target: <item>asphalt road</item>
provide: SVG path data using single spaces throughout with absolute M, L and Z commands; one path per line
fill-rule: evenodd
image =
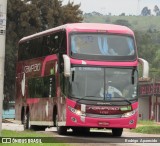
M 53 128 L 49 129 L 45 129 L 47 130 L 44 132 L 52 134 L 56 139 L 62 142 L 68 143 L 72 145 L 74 145 L 81 146 L 79 145 L 88 146 L 101 146 L 105 145 L 110 146 L 120 146 L 125 145 L 125 146 L 129 145 L 134 146 L 159 146 L 160 144 L 160 135 L 150 134 L 144 134 L 134 133 L 129 130 L 124 130 L 122 137 L 118 138 L 117 137 L 113 137 L 111 131 L 107 130 L 90 130 L 92 131 L 88 134 L 84 133 L 84 134 L 77 133 L 77 134 L 71 132 L 73 131 L 70 131 L 65 135 L 62 136 L 57 134 L 56 129 L 57 128 Z M 148 143 L 148 142 L 152 142 L 153 143 Z
M 127 130 L 125 129 L 122 135 L 123 136 L 119 138 L 113 137 L 111 131 L 107 130 L 91 130 L 91 132 L 89 133 L 85 133 L 81 134 L 79 133 L 73 134 L 71 130 L 68 131 L 67 135 L 58 135 L 55 127 L 51 128 L 45 130 L 47 131 L 36 131 L 42 133 L 46 133 L 48 134 L 55 139 L 56 139 L 62 143 L 68 143 L 69 145 L 76 146 L 118 146 L 129 146 L 127 145 L 134 146 L 160 146 L 160 135 L 152 134 L 146 134 L 134 133 L 129 130 Z M 16 130 L 23 131 L 23 125 L 20 125 L 12 123 L 2 123 L 2 129 L 12 130 Z M 147 142 L 149 139 L 152 143 Z M 158 143 L 156 142 L 157 140 L 158 142 Z

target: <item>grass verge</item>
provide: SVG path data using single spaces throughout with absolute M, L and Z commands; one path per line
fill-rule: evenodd
M 153 126 L 155 125 L 151 126 L 153 125 L 149 126 L 145 125 L 146 126 L 140 126 L 135 129 L 130 130 L 133 132 L 148 134 L 160 134 L 160 126 Z
M 136 129 L 133 129 L 130 131 L 134 132 L 148 134 L 160 134 L 160 124 L 159 126 L 156 122 L 149 120 L 139 120 L 138 123 L 138 125 Z
M 17 137 L 24 138 L 24 139 L 28 137 L 30 138 L 37 139 L 44 137 L 45 138 L 49 138 L 49 136 L 52 140 L 52 143 L 12 143 L 10 144 L 6 143 L 8 144 L 1 143 L 0 145 L 3 146 L 16 146 L 18 145 L 29 146 L 27 145 L 32 146 L 67 146 L 69 145 L 62 143 L 57 142 L 59 141 L 54 140 L 54 136 L 52 139 L 52 136 L 48 134 L 44 133 L 38 133 L 34 131 L 24 131 L 20 132 L 18 131 L 2 130 L 2 137 L 12 138 L 13 137 Z
M 149 120 L 140 120 L 139 119 L 138 124 L 143 125 L 155 125 L 157 124 L 153 121 Z

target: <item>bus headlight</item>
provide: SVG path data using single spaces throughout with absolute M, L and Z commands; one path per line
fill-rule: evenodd
M 82 111 L 76 109 L 69 106 L 68 107 L 68 108 L 71 112 L 80 116 L 85 116 L 84 112 L 83 114 Z
M 134 110 L 126 113 L 125 112 L 122 116 L 122 118 L 126 118 L 132 116 L 136 113 L 137 109 Z

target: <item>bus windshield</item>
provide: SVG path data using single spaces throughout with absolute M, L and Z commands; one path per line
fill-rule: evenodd
M 71 55 L 74 57 L 78 57 L 78 56 L 85 59 L 86 54 L 88 59 L 89 57 L 87 56 L 92 56 L 91 59 L 94 58 L 95 60 L 95 56 L 103 57 L 113 60 L 111 59 L 116 60 L 116 57 L 120 59 L 120 60 L 127 59 L 123 57 L 127 57 L 128 58 L 127 60 L 133 59 L 133 55 L 135 58 L 135 46 L 133 37 L 125 35 L 111 34 L 97 34 L 91 33 L 86 34 L 82 33 L 83 34 L 72 34 L 71 37 Z M 96 59 L 98 59 L 97 57 Z M 108 58 L 109 57 L 111 58 Z
M 74 67 L 72 69 L 71 68 L 72 74 L 69 79 L 70 85 L 70 93 L 69 93 L 71 97 L 80 99 L 89 100 L 111 101 L 118 100 L 126 99 L 128 100 L 132 100 L 137 98 L 137 70 L 133 69 L 119 68 L 108 68 L 88 67 Z

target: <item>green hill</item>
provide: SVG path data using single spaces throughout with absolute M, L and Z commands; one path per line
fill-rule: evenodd
M 116 21 L 119 20 L 124 20 L 130 24 L 130 28 L 135 29 L 133 30 L 143 31 L 147 31 L 149 30 L 153 32 L 154 31 L 160 31 L 160 16 L 115 16 L 101 15 L 97 15 L 90 13 L 86 14 L 84 14 L 84 22 L 93 23 L 91 22 L 100 23 L 107 23 L 116 24 Z

